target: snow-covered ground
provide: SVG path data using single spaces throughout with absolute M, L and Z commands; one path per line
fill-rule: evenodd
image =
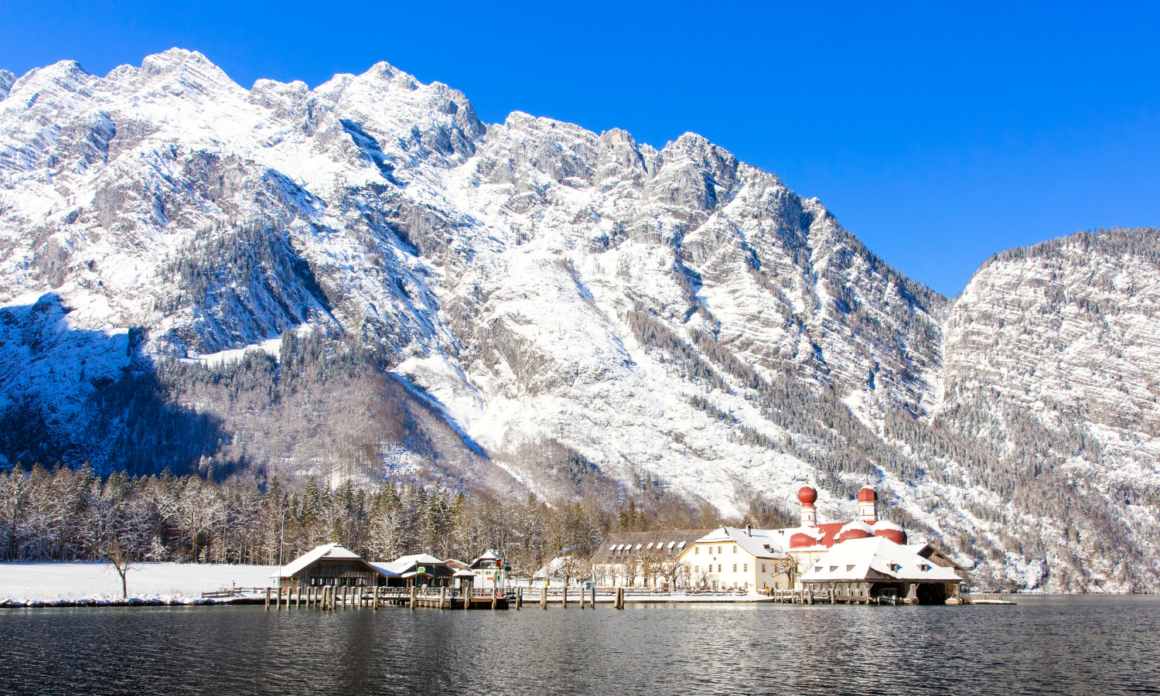
M 121 580 L 111 565 L 103 563 L 0 563 L 0 600 L 33 601 L 121 598 Z M 133 565 L 127 576 L 129 597 L 142 599 L 163 598 L 201 598 L 201 593 L 231 587 L 264 587 L 270 584 L 270 574 L 277 570 L 272 566 L 160 563 L 143 563 Z

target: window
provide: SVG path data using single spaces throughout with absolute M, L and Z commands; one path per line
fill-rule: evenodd
M 766 573 L 766 564 L 762 564 L 761 568 L 761 572 L 764 573 Z
M 717 572 L 720 573 L 722 568 L 721 564 L 718 564 L 717 567 Z
M 733 552 L 735 555 L 738 551 L 738 548 L 735 544 L 733 547 Z
M 814 571 L 817 572 L 821 572 L 822 567 L 820 566 L 815 566 Z
M 838 570 L 838 566 L 836 565 L 832 566 L 830 566 L 830 573 L 835 572 Z
M 855 565 L 853 564 L 849 564 L 846 566 L 846 570 L 849 571 L 853 571 L 855 567 Z
M 699 555 L 699 545 L 698 547 L 694 547 L 694 553 L 695 555 Z
M 748 564 L 746 563 L 747 564 L 743 564 L 743 572 L 748 572 Z
M 735 562 L 732 566 L 732 572 L 737 572 L 737 565 Z
M 721 555 L 723 552 L 723 547 L 719 546 L 718 545 L 717 550 L 718 555 Z
M 699 572 L 699 566 L 695 565 L 694 565 L 693 569 L 695 574 L 696 573 Z

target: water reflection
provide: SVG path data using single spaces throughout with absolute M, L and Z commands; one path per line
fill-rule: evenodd
M 1157 693 L 1160 658 L 1160 597 L 1021 598 L 1017 607 L 713 606 L 631 606 L 626 611 L 527 608 L 520 612 L 371 610 L 266 612 L 260 607 L 14 610 L 1 612 L 0 692 L 24 694 L 261 694 L 526 693 L 530 694 L 621 693 L 937 694 L 960 693 L 1028 694 Z

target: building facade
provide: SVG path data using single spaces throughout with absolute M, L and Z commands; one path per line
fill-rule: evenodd
M 679 561 L 686 567 L 691 587 L 720 591 L 733 589 L 759 593 L 789 587 L 790 580 L 787 574 L 787 565 L 792 558 L 783 551 L 783 544 L 777 540 L 777 530 L 762 530 L 722 527 L 696 540 L 681 554 Z
M 680 561 L 681 556 L 696 540 L 714 531 L 705 529 L 623 533 L 610 535 L 591 558 L 593 574 L 597 583 L 601 586 L 667 588 L 674 589 L 687 587 L 690 580 L 687 570 Z

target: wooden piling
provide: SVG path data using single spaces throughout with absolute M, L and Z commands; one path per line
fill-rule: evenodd
M 596 608 L 596 590 L 595 583 L 591 589 L 591 608 L 594 609 Z
M 416 609 L 416 605 L 417 589 L 413 584 L 410 590 L 410 600 L 409 605 L 411 610 Z
M 566 609 L 568 602 L 568 589 L 566 583 L 563 587 L 562 602 L 562 608 Z
M 265 610 L 269 611 L 270 597 L 270 588 L 267 586 L 265 594 Z
M 541 608 L 545 610 L 547 609 L 547 586 L 541 588 L 541 601 L 540 599 Z
M 517 588 L 516 593 L 516 609 L 518 610 L 522 609 L 522 588 Z

